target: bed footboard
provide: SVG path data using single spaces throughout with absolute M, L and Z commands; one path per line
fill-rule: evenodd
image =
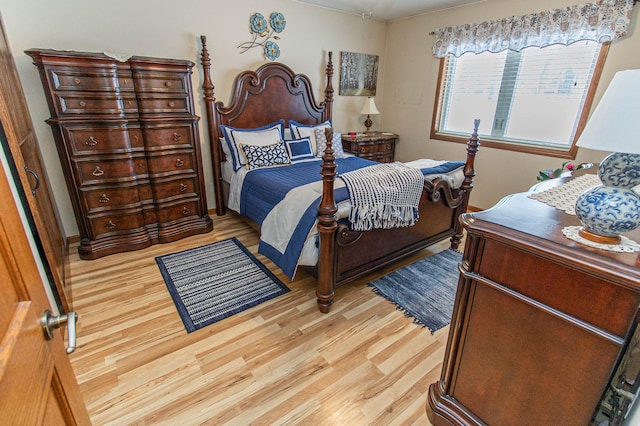
M 458 190 L 452 190 L 446 181 L 437 179 L 432 182 L 425 182 L 419 208 L 421 220 L 411 227 L 388 229 L 376 229 L 364 232 L 351 231 L 347 225 L 337 222 L 337 208 L 333 192 L 336 173 L 335 159 L 332 144 L 332 129 L 325 129 L 327 146 L 321 167 L 321 172 L 323 183 L 323 194 L 318 210 L 319 256 L 317 268 L 317 282 L 316 293 L 319 310 L 324 313 L 329 312 L 333 300 L 334 290 L 337 286 L 356 279 L 440 241 L 450 238 L 451 248 L 455 249 L 459 247 L 463 234 L 463 230 L 458 217 L 467 210 L 475 176 L 474 162 L 479 146 L 478 132 L 479 120 L 475 120 L 473 133 L 468 141 L 463 183 Z

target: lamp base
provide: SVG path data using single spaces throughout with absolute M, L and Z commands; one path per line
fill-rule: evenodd
M 589 231 L 583 227 L 579 229 L 578 234 L 583 238 L 592 242 L 602 244 L 613 245 L 617 245 L 621 243 L 621 238 L 618 236 L 606 236 L 598 235 Z
M 368 114 L 366 119 L 364 122 L 364 124 L 366 128 L 365 132 L 367 133 L 370 132 L 370 128 L 373 124 L 372 120 L 370 119 L 370 115 Z

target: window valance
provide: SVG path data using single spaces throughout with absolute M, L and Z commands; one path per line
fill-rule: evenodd
M 498 20 L 437 29 L 433 33 L 435 37 L 432 54 L 439 59 L 450 53 L 457 57 L 467 52 L 481 53 L 487 51 L 496 53 L 507 49 L 518 51 L 531 46 L 542 47 L 554 44 L 568 45 L 577 41 L 590 40 L 602 43 L 610 41 L 625 35 L 630 19 L 631 9 L 637 0 L 601 0 L 594 3 L 589 3 L 519 16 L 514 16 Z

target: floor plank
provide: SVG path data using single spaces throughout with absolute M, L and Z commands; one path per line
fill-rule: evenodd
M 259 236 L 234 213 L 214 217 L 214 232 L 137 251 L 117 254 L 90 261 L 78 259 L 77 244 L 70 247 L 70 267 L 73 307 L 78 313 L 78 347 L 71 360 L 93 423 L 97 425 L 203 424 L 254 425 L 300 424 L 311 425 L 430 425 L 425 412 L 428 386 L 438 379 L 447 338 L 448 326 L 434 334 L 415 324 L 389 302 L 372 292 L 366 283 L 401 266 L 445 249 L 449 243 L 440 243 L 390 267 L 336 290 L 335 302 L 329 314 L 321 314 L 315 305 L 315 279 L 301 270 L 291 282 L 266 257 L 256 256 L 291 289 L 289 293 L 189 334 L 185 330 L 157 266 L 155 257 L 233 237 L 237 238 L 256 255 Z

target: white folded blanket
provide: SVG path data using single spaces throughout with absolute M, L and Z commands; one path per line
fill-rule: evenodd
M 387 229 L 414 225 L 419 216 L 418 207 L 425 177 L 419 169 L 396 162 L 397 163 L 385 163 L 356 170 L 339 175 L 348 189 L 352 207 L 349 218 L 352 230 L 363 231 L 374 229 Z

